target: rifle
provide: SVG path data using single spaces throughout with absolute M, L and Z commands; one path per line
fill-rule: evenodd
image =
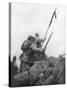
M 52 36 L 53 32 L 52 32 L 49 37 L 43 50 L 43 53 L 45 51 L 50 40 Z
M 56 19 L 56 9 L 57 9 L 56 7 L 53 13 L 49 24 L 47 30 L 45 34 L 45 37 L 44 37 L 42 45 L 43 45 L 43 44 L 45 40 L 49 29 L 53 20 L 54 16 L 55 16 Z M 52 34 L 51 32 L 50 38 L 51 38 Z M 51 39 L 49 39 L 49 40 L 50 40 Z M 34 42 L 35 42 L 35 41 L 34 40 Z M 49 41 L 48 40 L 48 42 L 49 42 Z M 45 48 L 46 48 L 46 47 L 45 46 Z
M 57 18 L 56 13 L 56 9 L 57 9 L 56 7 L 53 13 L 50 21 L 46 32 L 45 34 L 44 41 L 45 41 L 47 34 L 52 23 L 54 17 L 54 15 L 56 19 Z

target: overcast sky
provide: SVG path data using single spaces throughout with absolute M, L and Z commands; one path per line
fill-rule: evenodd
M 55 10 L 56 7 L 57 9 L 56 13 L 57 15 L 57 19 L 54 19 L 52 24 L 50 28 L 48 33 L 47 38 L 47 40 L 49 36 L 52 31 L 54 32 L 54 33 L 48 45 L 46 52 L 48 56 L 59 56 L 57 55 L 65 52 L 65 18 L 66 20 L 65 15 L 65 8 L 63 6 L 49 5 L 32 4 L 17 3 L 12 3 L 11 8 L 11 50 L 12 58 L 14 54 L 15 55 L 18 57 L 20 55 L 21 51 L 20 47 L 21 47 L 23 41 L 30 35 L 35 35 L 35 33 L 39 33 L 40 34 L 40 38 L 44 38 L 46 30 L 47 30 L 50 20 L 54 10 Z

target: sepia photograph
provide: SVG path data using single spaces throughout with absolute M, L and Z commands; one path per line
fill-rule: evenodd
M 52 85 L 65 84 L 65 64 L 66 46 L 66 42 L 65 38 L 66 32 L 66 20 L 65 7 L 61 5 L 40 4 L 32 3 L 26 3 L 12 2 L 14 3 L 9 3 L 9 86 L 12 87 L 22 87 L 31 86 Z

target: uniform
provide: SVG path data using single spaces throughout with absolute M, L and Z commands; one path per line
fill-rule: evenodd
M 42 50 L 43 52 L 42 45 L 43 40 L 41 39 L 35 39 L 35 40 L 31 46 L 31 47 L 34 52 L 34 56 L 33 56 L 35 60 L 37 60 L 41 59 L 42 55 Z

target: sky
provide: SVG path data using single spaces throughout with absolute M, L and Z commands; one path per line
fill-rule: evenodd
M 47 41 L 48 38 L 51 32 L 54 32 L 48 45 L 46 51 L 47 56 L 53 56 L 57 57 L 59 54 L 64 53 L 65 53 L 65 38 L 66 30 L 65 32 L 66 26 L 65 18 L 66 20 L 65 11 L 65 7 L 63 6 L 52 5 L 32 4 L 16 3 L 12 3 L 11 6 L 11 57 L 13 57 L 13 55 L 16 55 L 18 58 L 19 56 L 20 55 L 22 51 L 21 50 L 21 46 L 24 40 L 26 40 L 29 35 L 33 35 L 34 37 L 35 33 L 39 33 L 40 37 L 40 38 L 44 38 L 45 34 L 47 29 L 52 16 L 53 12 L 55 9 L 56 8 L 57 8 L 56 15 L 57 15 L 57 19 L 54 18 L 50 28 L 49 29 L 46 40 Z M 43 44 L 45 45 L 46 42 Z

